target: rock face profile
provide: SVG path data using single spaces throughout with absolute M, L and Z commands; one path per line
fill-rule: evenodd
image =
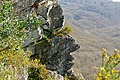
M 51 71 L 57 71 L 57 73 L 63 76 L 66 74 L 71 75 L 73 74 L 71 68 L 72 67 L 74 63 L 73 62 L 74 57 L 70 55 L 70 53 L 80 48 L 81 47 L 77 44 L 76 43 L 74 39 L 68 35 L 67 35 L 63 37 L 56 36 L 52 36 L 50 39 L 50 42 L 45 41 L 42 37 L 40 38 L 39 39 L 40 35 L 38 34 L 43 33 L 48 31 L 48 33 L 53 30 L 58 31 L 64 26 L 64 18 L 63 11 L 61 7 L 58 3 L 57 0 L 14 0 L 13 2 L 13 6 L 16 14 L 17 13 L 21 18 L 26 18 L 27 15 L 31 13 L 35 13 L 40 20 L 42 20 L 42 26 L 41 24 L 40 28 L 32 30 L 28 33 L 28 38 L 24 44 L 24 46 L 28 49 L 32 51 L 31 59 L 32 58 L 36 58 L 40 59 L 41 63 L 46 65 L 46 68 Z M 35 40 L 39 42 L 36 44 L 32 44 L 34 43 L 32 39 L 37 39 Z M 37 30 L 40 29 L 41 31 L 41 32 Z M 40 44 L 39 41 L 42 41 Z

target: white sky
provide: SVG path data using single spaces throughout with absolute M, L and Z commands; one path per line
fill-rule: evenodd
M 115 2 L 120 2 L 120 0 L 111 0 Z

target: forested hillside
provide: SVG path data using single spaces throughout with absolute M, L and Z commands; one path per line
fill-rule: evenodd
M 93 76 L 94 75 L 96 70 L 94 66 L 100 66 L 101 60 L 100 62 L 101 52 L 102 48 L 107 48 L 108 51 L 113 51 L 115 48 L 120 49 L 120 11 L 120 3 L 111 2 L 113 1 L 111 0 L 60 0 L 60 2 L 59 2 L 64 10 L 64 12 L 66 20 L 66 25 L 68 25 L 72 26 L 73 30 L 73 32 L 71 35 L 76 38 L 77 42 L 81 45 L 81 48 L 73 55 L 76 57 L 75 66 L 75 71 L 80 71 L 87 80 L 92 80 Z

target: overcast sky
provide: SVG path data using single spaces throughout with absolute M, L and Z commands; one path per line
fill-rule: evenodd
M 120 2 L 120 0 L 111 0 L 115 2 Z

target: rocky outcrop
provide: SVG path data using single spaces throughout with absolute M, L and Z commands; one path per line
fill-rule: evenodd
M 57 71 L 59 74 L 64 75 L 68 73 L 70 76 L 71 72 L 71 67 L 72 67 L 74 63 L 72 62 L 74 58 L 74 57 L 70 55 L 70 53 L 78 49 L 79 47 L 79 45 L 75 43 L 75 41 L 72 37 L 68 36 L 64 37 L 65 38 L 61 37 L 54 37 L 53 36 L 52 41 L 51 43 L 43 42 L 42 44 L 38 44 L 31 47 L 31 50 L 36 53 L 31 56 L 32 58 L 37 57 L 35 58 L 40 58 L 41 63 L 45 64 L 47 68 L 48 69 L 52 71 Z M 41 49 L 43 50 L 40 50 Z
M 40 34 L 43 34 L 47 32 L 47 33 L 52 34 L 50 33 L 52 30 L 59 31 L 64 25 L 64 20 L 63 11 L 60 5 L 56 2 L 53 2 L 57 0 L 42 0 L 36 1 L 40 4 L 36 6 L 35 4 L 36 0 L 14 0 L 13 5 L 14 9 L 17 14 L 21 16 L 21 18 L 26 18 L 27 15 L 31 13 L 35 13 L 40 20 L 42 20 L 42 25 L 38 26 L 41 27 L 30 31 L 28 34 L 28 38 L 24 44 L 24 46 L 28 49 L 32 51 L 31 59 L 32 58 L 36 58 L 40 59 L 41 63 L 46 65 L 46 68 L 51 71 L 57 71 L 57 73 L 63 76 L 66 74 L 71 75 L 72 75 L 72 72 L 71 67 L 72 67 L 74 63 L 73 62 L 74 57 L 70 55 L 70 53 L 80 48 L 81 47 L 77 44 L 76 43 L 74 39 L 68 35 L 67 35 L 63 37 L 57 36 L 52 36 L 48 38 L 50 38 L 50 42 L 45 39 L 44 37 L 40 36 Z M 34 39 L 39 43 L 35 44 L 33 40 Z M 49 2 L 50 1 L 52 2 Z

